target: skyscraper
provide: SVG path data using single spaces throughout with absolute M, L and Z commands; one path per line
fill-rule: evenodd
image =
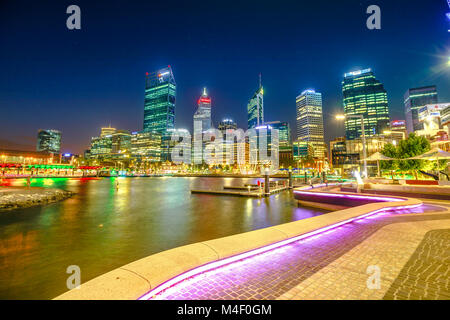
M 237 124 L 231 119 L 225 119 L 221 121 L 218 126 L 218 130 L 220 130 L 224 135 L 226 131 L 226 130 L 235 129 L 233 130 L 237 129 Z
M 161 151 L 161 136 L 158 132 L 143 131 L 138 132 L 133 132 L 131 135 L 131 153 L 132 157 L 142 164 L 143 163 L 160 161 Z
M 46 130 L 40 130 L 38 131 L 37 140 L 37 146 L 36 150 L 39 151 L 44 151 L 52 153 L 58 153 L 60 152 L 61 144 L 61 132 L 57 130 L 50 129 Z
M 261 79 L 261 73 L 259 76 L 259 86 L 249 101 L 247 106 L 248 118 L 248 129 L 255 128 L 261 125 L 263 125 L 264 121 L 264 116 L 263 93 L 263 89 Z
M 169 66 L 152 73 L 146 73 L 145 99 L 144 108 L 144 120 L 143 127 L 144 131 L 155 131 L 163 135 L 167 132 L 168 129 L 173 129 L 175 126 L 175 112 L 176 90 L 176 85 L 172 70 L 170 66 Z
M 315 157 L 323 158 L 325 154 L 323 119 L 322 108 L 322 94 L 310 89 L 303 91 L 300 95 L 296 97 L 297 119 L 297 140 L 310 143 L 313 149 Z
M 212 128 L 211 113 L 211 99 L 208 95 L 204 87 L 203 93 L 200 97 L 197 102 L 197 109 L 193 117 L 194 142 L 193 159 L 195 164 L 201 164 L 203 157 L 203 133 L 208 130 Z
M 371 69 L 367 69 L 346 73 L 342 82 L 343 98 L 343 102 L 345 115 L 362 115 L 364 119 L 365 135 L 368 136 L 378 135 L 389 129 L 389 111 L 388 106 L 387 93 L 382 83 L 376 79 Z M 361 136 L 361 120 L 357 118 L 347 117 L 345 123 L 346 138 L 350 140 L 355 139 Z
M 420 122 L 419 117 L 419 110 L 424 106 L 428 104 L 436 104 L 438 101 L 436 86 L 427 86 L 424 87 L 408 89 L 404 95 L 404 99 L 406 122 L 406 126 L 408 133 L 415 132 L 413 131 L 423 130 L 423 123 Z
M 278 129 L 279 147 L 279 162 L 284 166 L 289 166 L 293 159 L 293 150 L 291 140 L 291 132 L 289 122 L 273 121 L 264 123 L 269 126 L 273 129 Z

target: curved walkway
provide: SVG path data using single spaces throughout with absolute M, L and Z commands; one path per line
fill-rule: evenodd
M 166 290 L 151 298 L 156 299 L 369 299 L 381 299 L 392 284 L 427 232 L 434 229 L 450 228 L 450 212 L 445 208 L 430 204 L 418 208 L 385 212 L 351 222 L 322 234 L 300 240 L 296 242 L 219 268 L 193 277 Z M 366 272 L 369 265 L 378 265 L 381 270 L 381 288 L 376 290 L 367 289 L 367 280 L 369 276 Z M 441 285 L 440 289 L 421 297 L 428 298 L 442 298 L 449 295 L 448 286 Z M 448 251 L 441 250 L 441 263 L 447 263 L 448 271 Z M 385 298 L 416 298 L 413 296 L 395 295 L 390 294 Z M 404 292 L 393 289 L 389 292 Z M 431 283 L 433 278 L 427 278 Z

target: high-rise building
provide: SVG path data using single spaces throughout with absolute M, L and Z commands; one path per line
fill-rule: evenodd
M 129 131 L 127 130 L 117 130 L 116 132 L 112 134 L 112 153 L 127 153 L 131 152 L 131 135 Z
M 247 106 L 248 120 L 248 129 L 255 128 L 264 124 L 264 112 L 263 89 L 261 79 L 261 73 L 259 76 L 259 86 L 249 101 Z
M 147 162 L 155 162 L 160 161 L 161 153 L 161 136 L 158 132 L 144 131 L 140 131 L 138 132 L 133 132 L 131 135 L 131 154 L 133 158 L 142 163 Z
M 212 127 L 211 114 L 211 99 L 208 95 L 204 87 L 203 93 L 200 97 L 197 102 L 197 109 L 193 117 L 193 129 L 194 137 L 193 160 L 195 164 L 201 164 L 203 159 L 203 147 L 204 145 L 203 140 L 203 136 L 204 132 L 208 131 Z
M 421 108 L 428 104 L 436 104 L 438 101 L 436 86 L 427 86 L 424 87 L 408 89 L 404 95 L 404 100 L 406 121 L 406 125 L 408 133 L 410 133 L 419 130 L 423 130 L 423 123 L 420 122 L 419 117 L 419 112 Z
M 112 128 L 110 125 L 109 127 L 105 127 L 101 128 L 101 132 L 100 137 L 102 137 L 116 133 L 116 128 Z
M 51 129 L 45 130 L 42 129 L 38 131 L 37 140 L 37 146 L 36 150 L 39 151 L 44 151 L 52 153 L 59 153 L 61 148 L 61 131 Z
M 146 131 L 155 131 L 163 135 L 167 132 L 168 129 L 173 129 L 175 126 L 175 113 L 176 91 L 176 85 L 173 73 L 171 67 L 170 66 L 151 73 L 146 73 L 145 99 L 144 108 L 144 120 L 143 129 Z
M 367 69 L 346 73 L 342 82 L 343 98 L 344 111 L 346 116 L 357 115 L 362 115 L 364 120 L 365 136 L 371 136 L 378 135 L 389 129 L 389 112 L 387 94 L 382 83 L 376 79 L 371 69 Z M 346 117 L 345 124 L 346 138 L 350 140 L 358 138 L 362 135 L 361 128 L 361 119 L 352 117 Z
M 105 135 L 107 136 L 93 137 L 92 137 L 91 141 L 90 156 L 94 158 L 102 158 L 106 157 L 110 154 L 112 153 L 112 135 Z
M 297 129 L 297 140 L 306 142 L 312 145 L 314 152 L 314 157 L 323 158 L 325 154 L 323 119 L 322 108 L 322 94 L 310 89 L 302 92 L 296 99 L 297 119 L 296 117 Z
M 291 139 L 291 132 L 289 122 L 273 121 L 264 123 L 269 126 L 273 129 L 277 129 L 279 136 L 279 161 L 281 165 L 286 166 L 291 165 L 293 158 L 293 151 Z
M 224 135 L 226 131 L 227 130 L 233 129 L 236 130 L 237 128 L 237 124 L 231 119 L 225 119 L 221 121 L 218 126 L 218 130 L 220 130 Z
M 161 161 L 167 161 L 171 162 L 175 160 L 172 157 L 172 152 L 174 147 L 179 144 L 183 149 L 187 148 L 191 149 L 191 142 L 183 138 L 191 135 L 187 129 L 168 129 L 165 135 L 162 135 L 161 140 L 162 138 L 161 145 Z M 179 140 L 173 138 L 177 136 Z

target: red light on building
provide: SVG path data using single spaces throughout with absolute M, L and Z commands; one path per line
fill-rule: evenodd
M 198 104 L 203 103 L 205 103 L 210 104 L 211 102 L 211 98 L 199 98 L 198 100 Z

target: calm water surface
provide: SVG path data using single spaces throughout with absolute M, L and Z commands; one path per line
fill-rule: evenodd
M 191 194 L 189 189 L 221 189 L 225 185 L 239 186 L 245 183 L 255 183 L 255 179 L 229 178 L 199 178 L 162 177 L 158 178 L 119 178 L 119 190 L 115 188 L 114 178 L 90 179 L 34 179 L 31 185 L 63 188 L 77 193 L 74 197 L 47 206 L 0 212 L 0 299 L 50 299 L 66 291 L 67 266 L 78 265 L 81 269 L 82 283 L 125 264 L 152 254 L 175 247 L 320 215 L 324 212 L 309 208 L 298 208 L 291 192 L 287 191 L 262 199 L 238 197 Z M 21 186 L 25 180 L 8 181 Z

